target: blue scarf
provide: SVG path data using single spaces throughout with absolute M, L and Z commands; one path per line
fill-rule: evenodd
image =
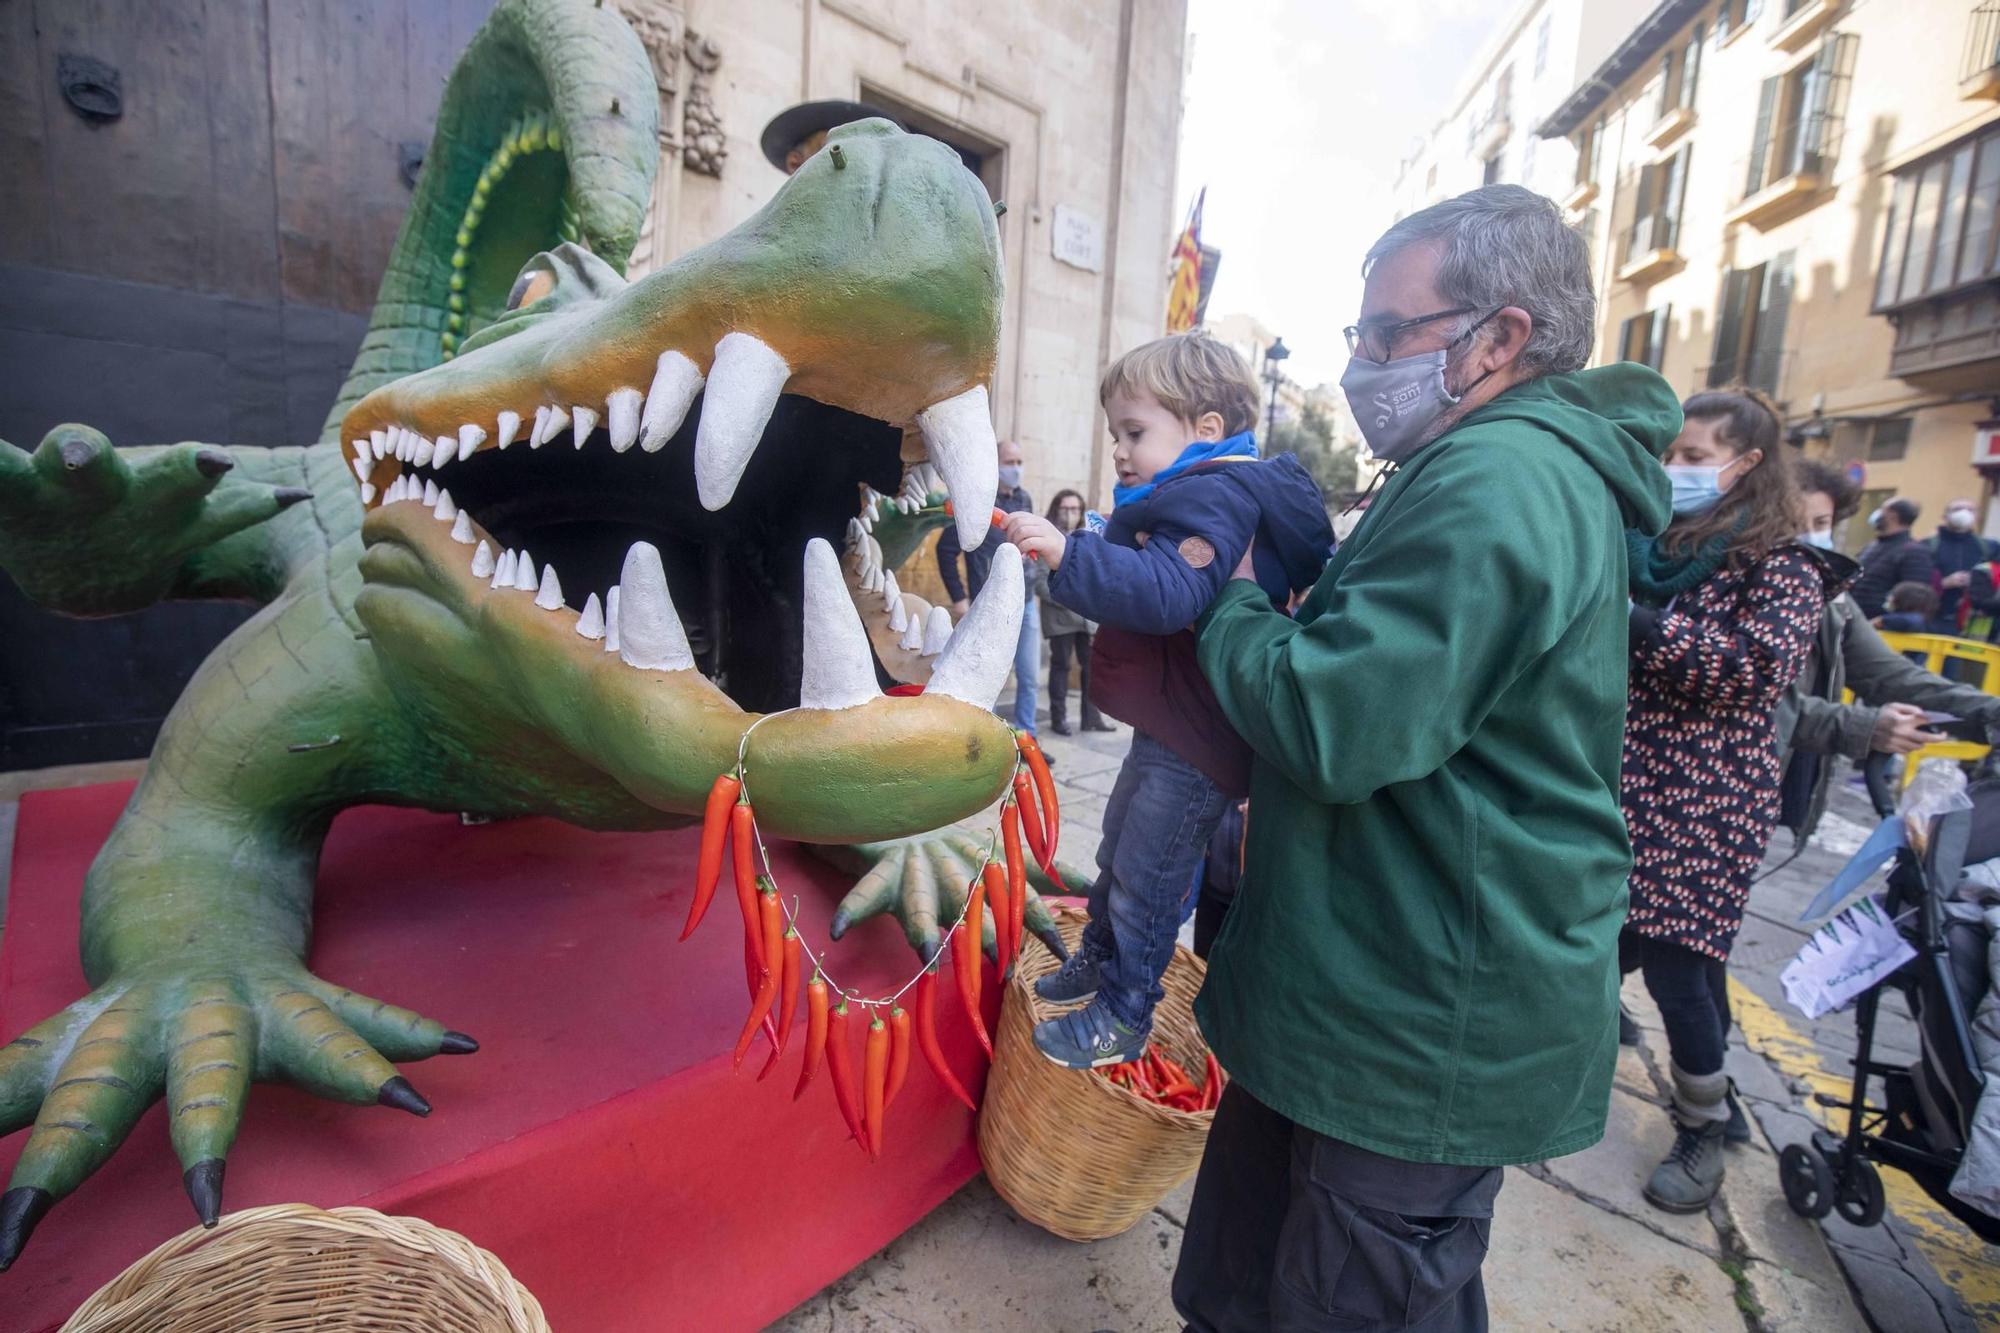
M 1189 443 L 1171 464 L 1157 473 L 1151 481 L 1132 486 L 1118 485 L 1113 488 L 1114 507 L 1122 507 L 1143 500 L 1160 484 L 1198 465 L 1219 458 L 1233 457 L 1258 458 L 1258 452 L 1253 433 L 1244 432 L 1216 442 L 1196 441 Z

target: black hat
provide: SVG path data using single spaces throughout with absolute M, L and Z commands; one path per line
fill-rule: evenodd
M 801 103 L 783 110 L 765 126 L 760 137 L 760 148 L 767 160 L 781 171 L 785 169 L 785 159 L 791 150 L 810 136 L 848 123 L 873 117 L 882 118 L 898 123 L 893 116 L 879 108 L 863 103 L 838 99 Z

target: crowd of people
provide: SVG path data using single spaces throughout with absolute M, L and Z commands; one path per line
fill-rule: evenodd
M 1845 475 L 1788 448 L 1783 413 L 1759 392 L 1730 387 L 1679 401 L 1657 372 L 1628 362 L 1588 370 L 1596 311 L 1585 247 L 1554 203 L 1516 186 L 1488 186 L 1401 219 L 1370 249 L 1344 389 L 1387 482 L 1336 548 L 1320 494 L 1294 458 L 1257 456 L 1255 382 L 1237 354 L 1198 333 L 1145 345 L 1106 369 L 1100 387 L 1119 475 L 1111 513 L 1099 517 L 1067 490 L 1040 516 L 1019 486 L 1018 449 L 1002 457 L 1003 538 L 1034 557 L 1040 609 L 1024 619 L 1016 723 L 1032 727 L 1036 640 L 1050 636 L 1052 726 L 1065 731 L 1069 663 L 1083 674 L 1083 726 L 1108 713 L 1136 730 L 1110 800 L 1082 945 L 1037 990 L 1065 1010 L 1034 1033 L 1047 1058 L 1080 1069 L 1128 1060 L 1145 1044 L 1175 935 L 1200 885 L 1196 938 L 1210 965 L 1195 1015 L 1230 1080 L 1208 1137 L 1173 1287 L 1189 1328 L 1485 1328 L 1481 1273 L 1503 1166 L 1580 1151 L 1603 1135 L 1617 1044 L 1636 1035 L 1618 1000 L 1622 974 L 1638 971 L 1666 1029 L 1676 1141 L 1645 1183 L 1645 1197 L 1668 1212 L 1704 1209 L 1722 1181 L 1728 1144 L 1750 1133 L 1725 1071 L 1728 956 L 1774 829 L 1808 838 L 1826 807 L 1836 755 L 1907 754 L 1940 738 L 1926 719 L 1942 714 L 2000 730 L 2000 698 L 1930 672 L 1886 644 L 1877 628 L 1981 634 L 2000 603 L 2000 548 L 1973 533 L 1974 506 L 1955 500 L 1933 541 L 1915 538 L 1916 504 L 1887 500 L 1857 563 L 1833 549 L 1859 498 Z

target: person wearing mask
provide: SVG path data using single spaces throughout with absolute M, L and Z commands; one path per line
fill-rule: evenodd
M 1086 732 L 1108 732 L 1116 729 L 1104 719 L 1090 696 L 1092 638 L 1097 625 L 1052 599 L 1048 593 L 1049 581 L 1047 567 L 1035 561 L 1031 566 L 1040 608 L 1042 630 L 1049 646 L 1049 710 L 1051 731 L 1064 737 L 1073 734 L 1067 719 L 1067 693 L 1072 659 L 1077 664 L 1081 701 L 1081 727 Z M 1065 489 L 1056 494 L 1046 516 L 1065 535 L 1082 527 L 1085 506 L 1081 495 L 1076 490 Z
M 1669 1049 L 1675 1143 L 1644 1186 L 1646 1200 L 1667 1212 L 1703 1210 L 1722 1184 L 1729 1084 L 1723 1069 L 1727 994 L 1720 982 L 1753 879 L 1780 811 L 1774 712 L 1807 661 L 1826 603 L 1849 572 L 1797 540 L 1801 517 L 1791 470 L 1782 455 L 1781 417 L 1768 399 L 1750 389 L 1700 393 L 1682 403 L 1686 423 L 1665 457 L 1674 492 L 1674 522 L 1656 539 L 1632 533 L 1629 694 L 1622 775 L 1623 807 L 1635 854 L 1626 924 L 1620 941 L 1621 971 L 1640 970 L 1661 1014 Z
M 1870 523 L 1877 535 L 1859 554 L 1861 572 L 1850 593 L 1867 617 L 1871 619 L 1884 613 L 1889 592 L 1899 582 L 1932 582 L 1933 567 L 1930 549 L 1913 538 L 1911 530 L 1921 511 L 1915 502 L 1898 496 L 1886 502 L 1870 516 Z
M 1944 523 L 1926 543 L 1941 587 L 1939 606 L 1929 626 L 1931 632 L 1956 636 L 1965 634 L 1974 606 L 1967 594 L 1976 567 L 2000 560 L 2000 545 L 1974 531 L 1978 512 L 1971 498 L 1956 498 L 1946 504 Z
M 1371 247 L 1343 385 L 1369 449 L 1394 472 L 1292 617 L 1249 581 L 1248 560 L 1200 620 L 1199 665 L 1253 754 L 1244 879 L 1215 939 L 1195 1012 L 1229 1079 L 1205 1145 L 1172 1289 L 1178 1313 L 1197 1332 L 1341 1327 L 1463 1333 L 1487 1327 L 1482 1268 L 1504 1165 L 1578 1152 L 1603 1136 L 1615 1060 L 1616 944 L 1631 856 L 1617 799 L 1627 650 L 1625 528 L 1657 533 L 1669 519 L 1669 486 L 1657 460 L 1681 426 L 1677 398 L 1656 371 L 1629 362 L 1589 370 L 1595 307 L 1587 247 L 1552 201 L 1516 185 L 1490 185 L 1402 218 Z
M 955 622 L 966 615 L 971 597 L 976 597 L 986 581 L 994 554 L 1005 541 L 1004 531 L 998 526 L 991 528 L 979 548 L 964 551 L 954 525 L 946 525 L 935 548 L 939 570 Z M 1014 659 L 1015 691 L 1010 719 L 1017 729 L 1034 735 L 1036 728 L 1039 660 L 1042 636 L 1038 598 L 1031 596 L 1024 598 L 1022 622 Z M 1022 484 L 1024 455 L 1019 442 L 1007 439 L 998 445 L 999 481 L 994 506 L 1005 513 L 1033 511 L 1033 500 Z

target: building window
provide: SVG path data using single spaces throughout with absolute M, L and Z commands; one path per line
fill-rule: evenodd
M 1698 21 L 1693 28 L 1682 58 L 1678 106 L 1693 110 L 1700 72 L 1702 50 L 1704 43 L 1704 27 Z
M 1787 251 L 1767 262 L 1751 268 L 1731 270 L 1725 275 L 1719 300 L 1713 354 L 1707 377 L 1707 387 L 1716 388 L 1739 382 L 1776 396 L 1783 366 L 1784 339 L 1793 285 L 1793 252 Z
M 2000 255 L 1996 255 L 1996 212 L 2000 212 L 2000 128 L 1993 128 L 1902 169 L 1896 176 L 1874 296 L 1875 309 L 1892 308 L 2000 276 Z
M 1868 461 L 1893 461 L 1902 459 L 1906 456 L 1911 432 L 1912 420 L 1907 417 L 1902 417 L 1875 421 L 1871 432 L 1867 456 Z
M 1501 182 L 1501 155 L 1497 153 L 1484 161 L 1482 175 L 1482 186 L 1491 185 Z
M 1787 73 L 1766 79 L 1762 84 L 1750 152 L 1744 162 L 1741 198 L 1747 198 L 1780 181 L 1802 175 L 1823 177 L 1829 174 L 1839 154 L 1844 109 L 1858 40 L 1851 35 L 1835 34 L 1824 40 L 1813 58 Z
M 1716 17 L 1715 37 L 1719 44 L 1732 34 L 1753 25 L 1761 13 L 1763 0 L 1723 0 Z
M 1657 250 L 1676 250 L 1678 243 L 1678 229 L 1692 145 L 1685 145 L 1666 160 L 1642 166 L 1636 194 L 1634 221 L 1627 234 L 1623 262 Z
M 1662 367 L 1671 306 L 1662 306 L 1624 320 L 1620 325 L 1619 343 L 1621 360 L 1640 363 L 1657 371 Z
M 1662 56 L 1655 95 L 1655 120 L 1663 119 L 1676 108 L 1679 84 L 1675 76 L 1676 62 L 1675 52 L 1669 50 Z
M 1521 183 L 1532 189 L 1535 184 L 1534 174 L 1539 138 L 1531 134 L 1525 140 L 1522 151 L 1521 172 Z
M 1579 187 L 1596 184 L 1600 165 L 1601 151 L 1605 130 L 1605 120 L 1601 115 L 1596 123 L 1582 130 L 1575 141 L 1576 153 L 1575 185 Z
M 1537 25 L 1532 68 L 1535 76 L 1539 77 L 1545 72 L 1549 51 L 1552 15 L 1545 13 Z

